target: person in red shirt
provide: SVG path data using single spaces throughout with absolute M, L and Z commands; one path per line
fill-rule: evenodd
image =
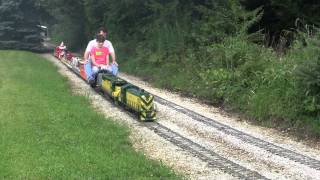
M 88 44 L 85 51 L 83 61 L 79 62 L 83 64 L 84 64 L 84 69 L 87 76 L 87 79 L 89 83 L 95 78 L 93 73 L 92 70 L 92 59 L 90 53 L 93 47 L 97 47 L 97 43 L 96 38 L 92 40 L 91 39 Z M 112 58 L 111 68 L 112 72 L 112 74 L 116 76 L 117 75 L 119 70 L 118 65 L 116 61 L 116 58 L 115 51 L 111 42 L 106 39 L 104 43 L 103 46 L 108 48 L 110 53 L 110 58 Z M 102 27 L 98 29 L 97 34 L 101 34 L 102 35 L 106 38 L 107 36 L 107 29 L 103 27 Z M 111 59 L 110 60 L 111 62 Z
M 105 39 L 105 38 L 103 35 L 99 34 L 96 37 L 97 47 L 93 47 L 90 52 L 90 54 L 92 61 L 92 68 L 93 78 L 89 80 L 89 84 L 93 87 L 97 86 L 101 86 L 102 76 L 101 72 L 100 74 L 99 71 L 102 70 L 106 70 L 110 72 L 111 73 L 112 72 L 112 68 L 109 64 L 109 57 L 110 53 L 108 48 L 104 46 L 103 46 Z
M 95 74 L 100 70 L 107 70 L 111 72 L 112 71 L 111 67 L 109 63 L 109 57 L 110 53 L 108 48 L 103 46 L 104 40 L 105 42 L 105 38 L 103 35 L 99 34 L 98 34 L 96 38 L 97 43 L 97 47 L 93 47 L 91 50 L 90 54 L 92 58 L 92 68 L 93 74 Z

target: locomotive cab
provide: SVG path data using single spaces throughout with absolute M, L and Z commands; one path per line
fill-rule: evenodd
M 103 90 L 117 102 L 120 101 L 119 96 L 120 98 L 121 87 L 126 84 L 128 83 L 124 80 L 110 74 L 103 74 L 102 77 L 102 82 L 101 86 Z

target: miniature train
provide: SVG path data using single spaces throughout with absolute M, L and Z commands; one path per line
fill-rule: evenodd
M 131 84 L 124 80 L 106 71 L 100 71 L 95 77 L 95 89 L 107 95 L 112 99 L 115 104 L 118 104 L 131 111 L 138 115 L 140 121 L 156 121 L 156 110 L 154 102 L 154 96 L 142 89 L 136 86 Z M 74 72 L 87 82 L 87 76 L 84 65 L 79 57 L 74 57 L 71 52 L 66 49 L 62 49 L 57 46 L 54 51 L 54 56 L 68 67 Z

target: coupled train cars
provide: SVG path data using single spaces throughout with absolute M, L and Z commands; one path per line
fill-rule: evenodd
M 154 102 L 154 96 L 140 88 L 131 84 L 124 80 L 105 71 L 100 71 L 96 76 L 95 83 L 96 89 L 107 95 L 112 99 L 114 103 L 122 106 L 138 115 L 140 121 L 152 121 L 156 120 L 156 110 Z M 74 57 L 71 52 L 66 49 L 61 49 L 59 46 L 54 49 L 54 56 L 68 67 L 74 72 L 87 82 L 87 77 L 84 65 L 79 57 Z

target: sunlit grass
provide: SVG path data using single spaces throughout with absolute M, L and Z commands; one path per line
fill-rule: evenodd
M 57 69 L 50 63 L 38 55 L 26 52 L 16 51 L 0 51 L 0 150 L 0 179 L 6 178 L 29 179 L 118 179 L 135 179 L 164 178 L 177 179 L 176 175 L 169 169 L 158 163 L 147 159 L 141 154 L 134 151 L 128 139 L 128 128 L 117 124 L 97 113 L 90 107 L 88 100 L 84 97 L 72 95 L 69 89 L 67 80 L 58 74 Z

